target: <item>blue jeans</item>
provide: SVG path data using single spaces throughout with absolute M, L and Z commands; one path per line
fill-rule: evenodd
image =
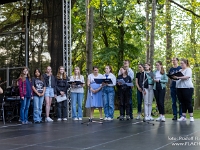
M 175 116 L 177 116 L 177 103 L 176 105 L 177 101 L 177 92 L 176 88 L 170 88 L 170 92 L 172 100 L 172 104 L 173 114 Z M 182 107 L 180 102 L 178 100 L 179 106 L 179 116 L 182 116 Z
M 30 103 L 30 98 L 28 98 L 24 97 L 24 100 L 21 99 L 20 114 L 20 118 L 21 122 L 27 122 L 28 120 L 28 114 Z
M 115 94 L 114 87 L 106 86 L 104 87 L 103 88 L 103 97 L 104 107 L 104 111 L 105 117 L 108 117 L 113 118 L 114 114 L 114 100 Z
M 138 89 L 137 92 L 137 99 L 138 109 L 138 113 L 141 113 L 142 105 L 142 101 L 143 97 L 142 92 L 141 93 Z
M 44 96 L 38 97 L 40 96 L 34 96 L 33 99 L 34 108 L 33 113 L 33 118 L 34 122 L 39 121 L 39 123 L 42 119 L 41 115 L 42 113 L 42 107 L 44 99 Z
M 83 93 L 73 93 L 72 91 L 71 95 L 72 107 L 72 118 L 82 118 L 83 117 L 82 110 L 83 95 Z M 78 115 L 77 112 L 77 106 L 78 108 Z
M 133 108 L 132 95 L 132 87 L 130 90 L 130 112 L 129 110 L 130 114 L 130 118 L 133 118 Z

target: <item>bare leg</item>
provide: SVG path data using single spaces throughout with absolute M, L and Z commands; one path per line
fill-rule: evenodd
M 50 110 L 52 99 L 51 97 L 45 97 L 46 109 L 46 117 L 49 117 Z
M 100 118 L 102 118 L 102 107 L 99 107 Z
M 93 118 L 94 110 L 94 108 L 92 106 L 91 109 L 90 118 Z

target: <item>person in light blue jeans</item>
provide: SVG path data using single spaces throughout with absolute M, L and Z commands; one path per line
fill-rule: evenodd
M 43 77 L 40 70 L 39 69 L 35 69 L 34 72 L 34 76 L 36 77 L 32 78 L 32 82 L 33 96 L 33 105 L 34 103 L 33 117 L 34 123 L 41 123 L 42 121 L 42 115 L 41 117 L 42 111 L 42 107 L 44 99 L 44 95 L 46 87 L 46 85 L 44 81 Z
M 70 77 L 70 81 L 74 82 L 73 84 L 72 82 L 71 88 L 71 92 L 72 108 L 72 116 L 73 120 L 82 120 L 83 115 L 82 112 L 82 105 L 84 93 L 84 89 L 83 88 L 85 81 L 84 82 L 84 78 L 81 74 L 80 76 L 80 69 L 79 67 L 75 67 L 74 71 L 74 75 Z M 77 111 L 77 106 L 78 108 L 78 114 Z
M 105 116 L 104 120 L 113 120 L 114 114 L 114 104 L 115 92 L 114 87 L 116 84 L 116 77 L 112 74 L 112 70 L 111 66 L 107 66 L 106 65 L 105 70 L 104 78 L 109 79 L 111 79 L 112 83 L 111 84 L 107 83 L 103 83 L 102 86 L 103 84 L 103 92 L 102 90 L 103 95 L 104 111 Z

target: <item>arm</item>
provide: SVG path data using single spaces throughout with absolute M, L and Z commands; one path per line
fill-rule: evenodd
M 139 81 L 137 77 L 135 82 L 137 87 L 140 92 L 142 91 L 142 90 L 139 85 Z
M 4 93 L 3 92 L 3 90 L 0 86 L 0 94 Z
M 129 75 L 131 78 L 132 81 L 134 78 L 134 73 L 132 69 L 129 70 Z
M 160 83 L 167 83 L 168 82 L 168 78 L 166 74 L 163 75 L 164 78 L 162 79 L 161 77 Z

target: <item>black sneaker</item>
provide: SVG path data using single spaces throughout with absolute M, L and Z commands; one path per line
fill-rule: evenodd
M 40 121 L 35 121 L 34 124 L 40 124 Z
M 128 115 L 126 115 L 126 120 L 130 120 L 130 116 Z
M 177 120 L 177 116 L 175 116 L 171 119 L 173 120 Z
M 120 121 L 124 120 L 124 116 L 122 114 L 120 117 L 119 115 L 119 120 L 122 120 Z

